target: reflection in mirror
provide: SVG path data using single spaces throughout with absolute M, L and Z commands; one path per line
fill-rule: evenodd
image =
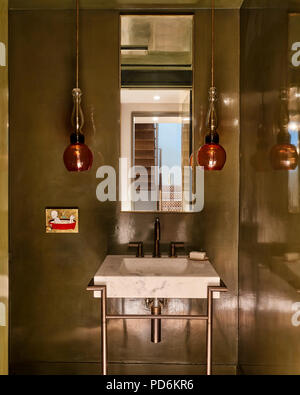
M 189 164 L 193 150 L 192 105 L 192 47 L 193 19 L 192 15 L 122 15 L 121 20 L 121 74 L 122 78 L 121 101 L 121 157 L 123 158 L 121 176 L 121 191 L 125 191 L 126 199 L 122 199 L 122 211 L 145 211 L 186 212 L 193 211 L 191 203 L 192 197 L 190 190 L 191 176 Z M 185 166 L 189 171 L 185 173 Z
M 299 140 L 300 122 L 300 96 L 299 91 L 297 87 L 291 87 L 289 91 L 289 119 L 288 130 L 291 137 L 291 143 L 296 149 L 299 155 L 300 144 Z M 288 175 L 289 197 L 289 213 L 300 213 L 300 206 L 299 175 L 299 164 L 294 170 L 290 170 Z
M 141 165 L 145 169 L 144 174 L 138 175 L 140 184 L 140 190 L 147 194 L 147 201 L 132 201 L 130 205 L 122 208 L 132 211 L 183 211 L 183 174 L 182 167 L 189 165 L 189 160 L 192 150 L 192 135 L 190 119 L 190 101 L 191 91 L 187 89 L 177 90 L 168 90 L 122 89 L 121 96 L 122 119 L 121 132 L 122 158 L 127 158 L 129 168 L 134 166 L 138 169 Z M 155 194 L 155 200 L 151 199 Z
M 122 86 L 185 86 L 191 86 L 192 82 L 192 47 L 193 17 L 190 15 L 121 15 L 121 56 Z
M 289 117 L 288 130 L 291 137 L 291 144 L 294 145 L 299 155 L 300 149 L 299 135 L 300 129 L 300 88 L 299 84 L 300 78 L 300 50 L 299 52 L 300 44 L 299 40 L 300 34 L 300 14 L 294 13 L 289 14 L 288 23 L 288 46 L 289 50 L 288 53 L 289 59 L 288 63 L 289 65 L 287 78 L 289 87 L 288 92 L 288 107 Z M 300 180 L 299 163 L 295 170 L 290 170 L 288 176 L 288 204 L 289 212 L 294 214 L 300 212 Z

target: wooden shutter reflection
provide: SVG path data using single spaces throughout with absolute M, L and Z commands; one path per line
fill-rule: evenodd
M 156 147 L 157 125 L 150 123 L 142 123 L 140 124 L 135 124 L 135 129 L 134 162 L 135 166 L 142 166 L 146 168 L 148 175 L 140 180 L 142 190 L 149 190 L 154 189 L 154 185 L 151 187 L 151 166 L 156 166 Z

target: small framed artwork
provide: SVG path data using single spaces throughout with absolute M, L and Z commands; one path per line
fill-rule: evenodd
M 46 233 L 79 233 L 79 221 L 78 208 L 45 208 L 46 222 Z

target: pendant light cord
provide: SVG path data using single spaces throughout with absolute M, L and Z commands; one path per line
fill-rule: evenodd
M 75 76 L 76 82 L 76 86 L 72 93 L 73 93 L 73 97 L 75 108 L 75 133 L 76 133 L 78 137 L 80 133 L 80 128 L 79 111 L 80 113 L 79 107 L 81 92 L 79 88 L 79 0 L 76 0 L 76 72 Z
M 211 63 L 211 77 L 212 87 L 214 87 L 214 61 L 215 55 L 214 51 L 215 31 L 215 2 L 216 1 L 212 0 L 211 4 L 212 8 L 211 13 L 211 38 L 212 44 Z
M 79 0 L 76 0 L 76 87 L 78 90 L 79 86 Z

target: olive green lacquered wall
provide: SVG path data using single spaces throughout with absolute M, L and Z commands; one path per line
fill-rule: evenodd
M 288 183 L 289 172 L 272 170 L 270 162 L 270 151 L 276 140 L 279 123 L 280 89 L 289 87 L 288 46 L 288 12 L 300 11 L 295 2 L 285 2 L 285 7 L 275 8 L 270 2 L 265 4 L 265 9 L 252 9 L 242 8 L 241 13 L 241 199 L 240 222 L 239 280 L 239 362 L 242 374 L 300 374 L 299 315 L 299 259 L 290 262 L 288 253 L 300 253 L 299 234 L 299 211 L 289 210 L 289 196 L 297 194 L 296 185 L 292 186 Z M 299 89 L 300 80 L 294 82 Z M 252 6 L 250 0 L 245 6 Z
M 94 166 L 88 174 L 70 174 L 65 169 L 61 158 L 70 134 L 69 118 L 72 108 L 71 91 L 74 85 L 74 13 L 70 11 L 10 11 L 10 18 L 10 125 L 11 185 L 10 189 L 11 279 L 11 302 L 10 363 L 11 373 L 99 373 L 100 355 L 99 302 L 84 290 L 107 253 L 131 253 L 126 246 L 130 240 L 144 240 L 146 251 L 152 252 L 154 214 L 120 213 L 119 203 L 100 203 L 96 198 L 96 169 L 102 165 L 112 165 L 118 168 L 120 115 L 119 94 L 119 14 L 114 11 L 83 11 L 81 15 L 81 87 L 83 91 L 83 105 L 86 121 L 85 129 L 87 141 L 94 153 Z M 214 353 L 214 372 L 235 373 L 237 361 L 238 190 L 239 186 L 239 12 L 235 10 L 217 11 L 216 80 L 220 93 L 220 128 L 221 140 L 229 156 L 223 172 L 205 176 L 205 206 L 203 212 L 192 214 L 160 214 L 162 233 L 162 251 L 166 253 L 169 241 L 185 241 L 186 250 L 205 248 L 230 291 L 216 302 Z M 110 372 L 121 373 L 185 373 L 202 372 L 205 359 L 205 328 L 203 323 L 169 322 L 162 323 L 162 343 L 155 345 L 150 342 L 150 326 L 148 322 L 131 322 L 115 321 L 108 324 Z M 210 14 L 207 10 L 195 12 L 195 131 L 198 145 L 203 139 L 208 87 L 210 83 Z M 78 206 L 80 211 L 80 234 L 45 234 L 44 209 L 50 206 Z M 205 301 L 170 300 L 166 312 L 201 312 L 205 307 Z M 143 300 L 110 300 L 109 311 L 120 312 L 146 312 Z
M 75 84 L 73 71 L 75 58 L 74 27 L 74 15 L 72 11 L 58 12 L 29 12 L 10 14 L 10 38 L 12 45 L 10 75 L 10 132 L 10 156 L 12 160 L 10 168 L 10 198 L 11 276 L 10 287 L 12 295 L 11 303 L 10 360 L 12 373 L 17 362 L 35 361 L 58 362 L 83 362 L 97 360 L 100 350 L 98 321 L 99 307 L 84 289 L 97 269 L 108 250 L 108 239 L 114 231 L 114 221 L 117 215 L 114 203 L 100 205 L 96 199 L 96 168 L 102 164 L 115 165 L 118 159 L 119 145 L 118 40 L 118 18 L 113 12 L 87 13 L 82 17 L 83 27 L 81 37 L 86 46 L 81 47 L 81 61 L 85 59 L 80 82 L 83 92 L 86 139 L 94 153 L 94 167 L 90 173 L 74 174 L 66 172 L 62 159 L 63 152 L 69 141 L 72 100 L 71 91 Z M 80 215 L 79 234 L 45 234 L 45 210 L 47 206 L 78 207 Z

